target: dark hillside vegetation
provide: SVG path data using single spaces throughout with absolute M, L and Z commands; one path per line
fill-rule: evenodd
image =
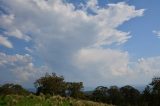
M 118 106 L 160 106 L 160 79 L 159 77 L 153 78 L 150 84 L 146 86 L 146 87 L 143 92 L 138 91 L 137 89 L 129 85 L 124 86 L 120 88 L 116 86 L 104 87 L 106 86 L 99 86 L 94 89 L 96 90 L 85 92 L 83 90 L 83 82 L 67 82 L 65 81 L 63 76 L 58 76 L 54 73 L 50 74 L 47 74 L 44 76 L 36 80 L 34 84 L 37 90 L 36 93 L 32 93 L 23 88 L 21 85 L 15 84 L 5 84 L 0 86 L 0 106 L 110 106 L 106 104 L 110 104 Z M 52 101 L 53 97 L 55 99 Z M 6 104 L 9 103 L 11 104 Z M 100 104 L 103 103 L 105 104 Z

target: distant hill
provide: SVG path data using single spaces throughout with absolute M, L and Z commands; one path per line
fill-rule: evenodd
M 34 88 L 28 88 L 26 89 L 30 92 L 36 93 L 36 89 Z

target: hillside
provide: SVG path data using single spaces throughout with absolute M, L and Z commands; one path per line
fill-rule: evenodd
M 112 106 L 114 105 L 110 105 L 101 103 L 91 102 L 93 101 L 78 100 L 68 97 L 66 98 L 58 96 L 43 96 L 45 95 L 38 96 L 32 95 L 26 96 L 12 95 L 9 95 L 5 96 L 1 96 L 0 99 L 0 106 Z

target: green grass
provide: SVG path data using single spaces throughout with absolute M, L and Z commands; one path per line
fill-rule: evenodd
M 66 98 L 58 96 L 43 96 L 45 95 L 38 96 L 32 95 L 26 96 L 12 95 L 8 95 L 6 96 L 0 96 L 0 106 L 111 106 L 113 105 L 109 105 L 100 103 L 92 102 L 93 101 L 78 100 L 68 97 Z

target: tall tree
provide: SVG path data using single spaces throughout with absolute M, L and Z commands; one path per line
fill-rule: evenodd
M 152 106 L 153 103 L 151 102 L 152 100 L 152 95 L 151 94 L 152 90 L 150 86 L 148 85 L 147 85 L 142 94 L 142 100 L 146 106 Z
M 93 99 L 94 101 L 103 102 L 107 102 L 108 100 L 108 88 L 103 86 L 98 86 L 93 92 Z
M 151 85 L 153 90 L 152 89 L 152 93 L 160 95 L 160 77 L 155 77 L 151 80 L 153 81 L 149 84 Z
M 36 80 L 34 84 L 37 89 L 37 94 L 43 93 L 43 94 L 58 95 L 63 95 L 61 96 L 65 95 L 65 91 L 66 87 L 63 76 L 58 76 L 54 73 L 51 74 L 51 75 L 47 73 L 46 74 L 45 76 L 40 78 Z
M 124 99 L 125 104 L 130 105 L 130 104 L 135 105 L 137 105 L 139 101 L 140 93 L 138 90 L 131 86 L 127 85 L 125 86 L 121 88 L 120 87 L 120 91 Z
M 123 98 L 118 87 L 116 86 L 111 86 L 108 90 L 109 98 L 109 102 L 113 104 L 116 104 L 117 105 L 121 103 Z
M 155 106 L 160 106 L 160 77 L 154 77 L 152 80 L 151 84 L 150 82 L 151 89 L 152 87 L 151 94 L 151 98 L 150 96 L 151 100 L 151 101 L 154 105 Z
M 81 82 L 68 82 L 66 83 L 67 87 L 67 91 L 69 96 L 76 98 L 83 98 L 84 95 L 83 95 L 82 91 L 81 91 L 83 87 L 83 83 Z

